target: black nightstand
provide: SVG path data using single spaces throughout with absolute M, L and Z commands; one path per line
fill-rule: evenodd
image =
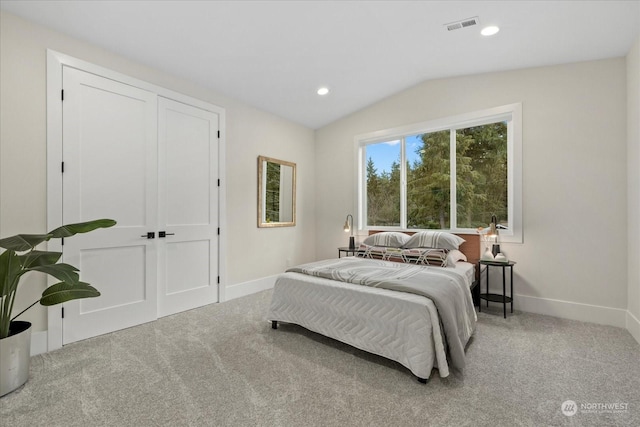
M 357 248 L 351 249 L 348 247 L 340 247 L 338 248 L 339 258 L 341 258 L 341 253 L 346 253 L 347 257 L 349 254 L 353 254 L 355 256 L 356 253 L 358 249 Z
M 480 260 L 478 268 L 480 269 L 482 265 L 486 265 L 486 285 L 487 293 L 480 293 L 480 299 L 479 310 L 481 313 L 481 300 L 487 300 L 487 308 L 489 302 L 499 302 L 503 304 L 503 310 L 504 318 L 506 318 L 506 307 L 507 303 L 510 303 L 511 313 L 513 313 L 513 266 L 517 263 L 513 261 L 504 262 Z M 489 273 L 490 267 L 502 267 L 502 272 L 503 290 L 502 295 L 498 294 L 489 293 Z M 510 272 L 510 296 L 506 296 L 506 268 L 509 268 Z

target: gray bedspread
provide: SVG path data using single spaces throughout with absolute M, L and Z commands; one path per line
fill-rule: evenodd
M 445 336 L 452 367 L 461 370 L 465 367 L 465 346 L 475 329 L 477 319 L 469 286 L 462 275 L 453 269 L 447 268 L 412 265 L 378 260 L 349 257 L 314 262 L 293 267 L 286 270 L 293 272 L 361 285 L 381 288 L 424 296 L 432 300 L 437 309 Z

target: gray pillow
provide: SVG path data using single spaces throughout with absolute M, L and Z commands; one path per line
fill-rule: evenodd
M 415 233 L 404 246 L 404 248 L 437 248 L 442 249 L 457 250 L 459 247 L 465 240 L 458 236 L 447 232 L 426 231 Z
M 381 232 L 369 236 L 362 242 L 365 244 L 371 246 L 379 246 L 399 248 L 403 247 L 411 238 L 406 234 L 398 232 Z

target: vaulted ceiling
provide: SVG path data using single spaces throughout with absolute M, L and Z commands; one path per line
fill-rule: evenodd
M 386 97 L 429 79 L 624 56 L 638 36 L 640 25 L 640 1 L 230 1 L 2 1 L 0 7 L 11 13 L 99 46 L 143 64 L 171 73 L 309 127 L 318 128 Z M 479 24 L 449 32 L 443 24 L 478 17 Z M 480 30 L 487 25 L 498 25 L 500 32 L 490 37 L 480 36 Z M 324 85 L 331 90 L 327 96 L 318 96 L 316 90 Z

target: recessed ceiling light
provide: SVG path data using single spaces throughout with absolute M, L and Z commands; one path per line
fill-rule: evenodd
M 484 36 L 490 36 L 494 35 L 500 31 L 499 27 L 495 26 L 487 26 L 481 30 L 481 34 Z
M 329 93 L 329 89 L 326 87 L 322 87 L 318 89 L 317 92 L 318 95 L 327 95 Z

